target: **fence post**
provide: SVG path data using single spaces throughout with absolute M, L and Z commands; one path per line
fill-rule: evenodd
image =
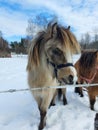
M 94 130 L 98 130 L 98 113 L 96 113 L 94 123 Z

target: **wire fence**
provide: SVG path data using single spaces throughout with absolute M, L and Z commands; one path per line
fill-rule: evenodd
M 94 84 L 82 84 L 68 85 L 68 84 L 61 86 L 53 86 L 41 87 L 31 88 L 17 89 L 12 89 L 4 90 L 0 90 L 0 94 L 3 93 L 10 93 L 19 92 L 30 91 L 34 91 L 46 89 L 56 89 L 69 88 L 82 87 L 86 87 L 97 86 L 98 88 L 98 83 Z

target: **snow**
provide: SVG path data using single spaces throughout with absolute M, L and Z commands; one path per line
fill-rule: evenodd
M 83 92 L 85 96 L 83 98 L 79 97 L 79 95 L 74 93 L 74 89 L 72 88 L 67 88 L 67 97 L 68 103 L 65 107 L 61 101 L 56 100 L 56 105 L 50 108 L 47 113 L 46 128 L 45 126 L 44 130 L 88 130 L 94 130 L 94 120 L 96 112 L 98 112 L 98 98 L 95 105 L 95 111 L 90 110 L 89 106 L 89 102 L 87 92 Z M 38 130 L 38 126 L 40 118 L 39 113 L 36 102 L 35 101 L 30 92 L 28 91 L 29 92 L 24 92 L 10 93 L 0 94 L 0 130 Z M 16 88 L 14 89 L 27 88 L 28 88 L 27 77 L 26 67 L 27 61 L 27 56 L 14 56 L 11 58 L 0 58 L 0 69 L 1 67 L 0 74 L 0 91 L 3 90 Z M 74 63 L 80 57 L 77 55 L 75 56 L 74 57 Z

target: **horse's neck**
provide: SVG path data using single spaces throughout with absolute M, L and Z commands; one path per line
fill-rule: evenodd
M 90 72 L 92 71 L 82 70 L 81 69 L 80 75 L 88 78 L 91 78 L 94 73 L 94 71 Z
M 93 82 L 96 83 L 98 83 L 98 70 L 97 72 Z
M 87 70 L 89 71 L 85 70 L 87 71 L 83 70 L 85 71 L 81 71 L 80 76 L 80 78 L 82 82 L 85 81 L 88 83 L 97 83 L 98 82 L 96 78 L 97 75 L 98 77 L 98 72 L 95 70 L 91 71 L 93 70 Z

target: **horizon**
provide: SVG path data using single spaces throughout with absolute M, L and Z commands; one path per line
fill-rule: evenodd
M 52 14 L 58 17 L 58 21 L 63 24 L 67 26 L 71 25 L 71 29 L 77 38 L 79 40 L 81 36 L 82 35 L 88 32 L 92 37 L 96 32 L 98 35 L 98 22 L 97 24 L 98 18 L 98 4 L 97 0 L 87 0 L 89 1 L 81 0 L 76 0 L 78 1 L 73 0 L 67 1 L 69 0 L 62 0 L 62 2 L 58 0 L 46 0 L 48 1 L 43 0 L 39 0 L 33 1 L 29 0 L 25 0 L 25 2 L 22 0 L 8 0 L 10 1 L 4 0 L 0 0 L 0 23 L 0 31 L 2 31 L 3 35 L 3 36 L 8 42 L 15 41 L 20 41 L 22 37 L 26 37 L 26 29 L 28 25 L 28 21 L 30 18 L 34 18 L 37 15 L 41 14 L 45 16 L 46 17 L 50 17 L 51 15 Z

